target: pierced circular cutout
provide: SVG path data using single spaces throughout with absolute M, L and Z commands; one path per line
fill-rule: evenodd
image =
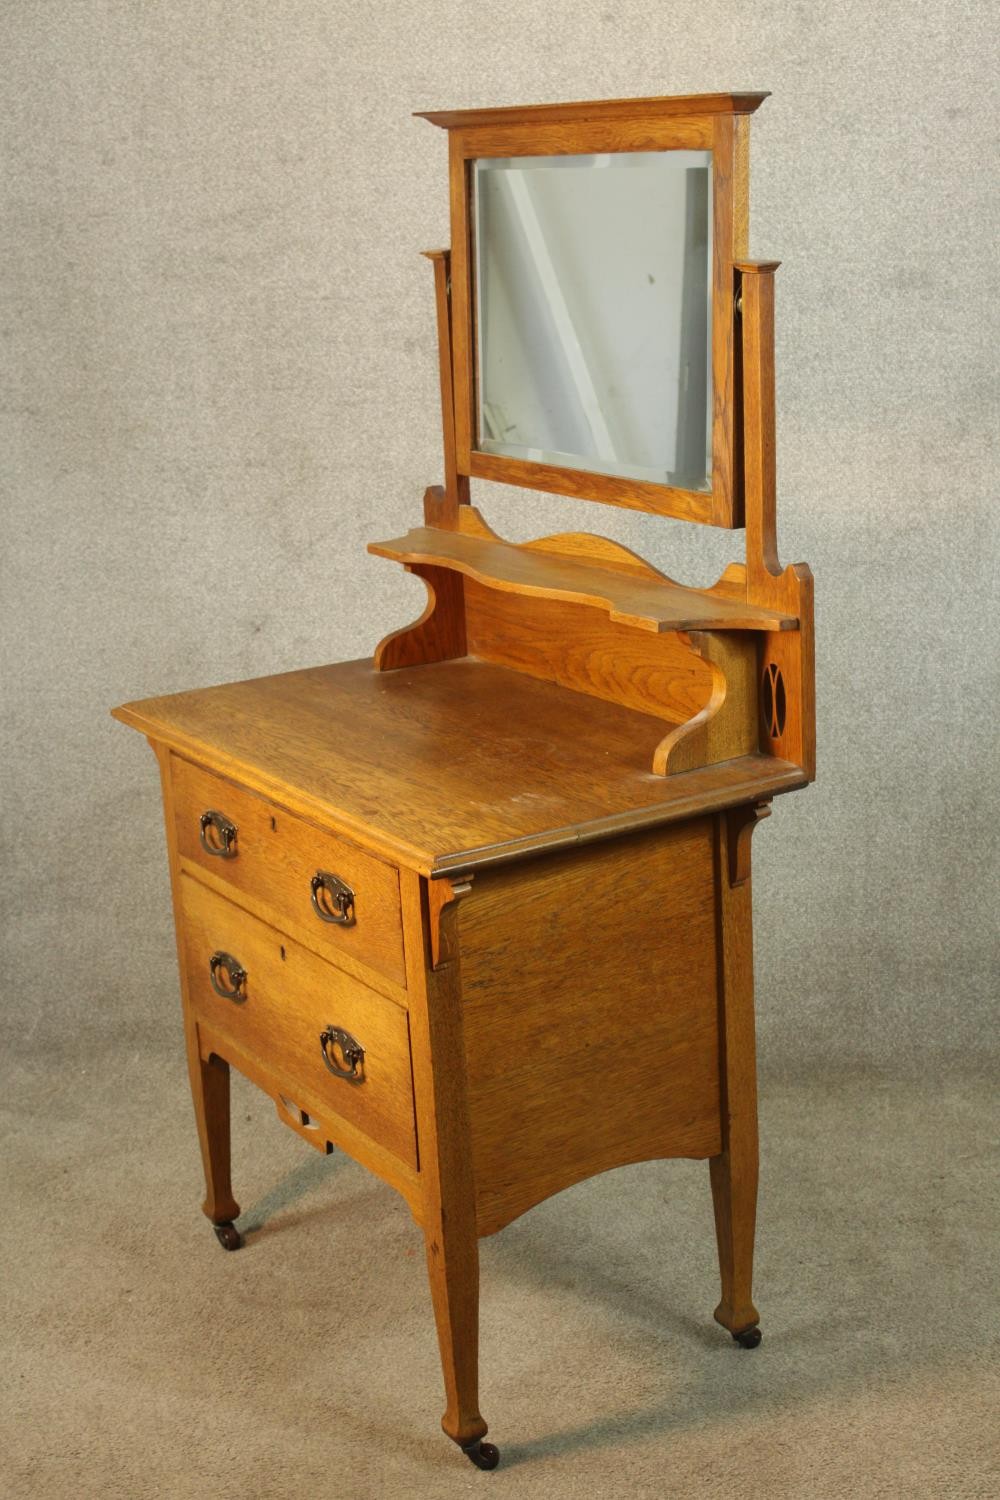
M 763 721 L 770 738 L 779 739 L 784 732 L 786 717 L 786 693 L 783 677 L 780 669 L 776 663 L 771 662 L 767 664 L 764 670 L 761 687 L 761 704 Z

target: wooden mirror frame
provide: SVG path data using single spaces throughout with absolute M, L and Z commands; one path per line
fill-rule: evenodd
M 743 525 L 743 503 L 736 454 L 735 311 L 736 263 L 746 258 L 748 230 L 748 117 L 767 96 L 766 92 L 614 101 L 419 114 L 448 131 L 451 214 L 451 327 L 457 474 L 723 527 Z M 703 492 L 483 452 L 476 448 L 476 328 L 471 164 L 478 159 L 669 150 L 712 151 L 713 161 L 712 366 L 713 386 L 711 491 Z

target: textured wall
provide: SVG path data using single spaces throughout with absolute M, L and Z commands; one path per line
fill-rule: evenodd
M 128 698 L 368 653 L 381 633 L 416 614 L 422 588 L 363 547 L 416 518 L 423 486 L 440 474 L 430 271 L 417 252 L 448 241 L 445 135 L 409 117 L 412 109 L 735 88 L 773 90 L 753 124 L 753 253 L 784 259 L 779 278 L 779 470 L 782 559 L 809 559 L 818 577 L 820 782 L 781 803 L 756 839 L 760 1009 L 764 1066 L 791 1073 L 835 1066 L 933 1069 L 982 1059 L 997 989 L 996 747 L 996 509 L 988 503 L 988 439 L 996 425 L 997 280 L 988 165 L 998 101 L 987 94 L 993 38 L 986 4 L 845 0 L 843 4 L 514 0 L 491 6 L 428 0 L 365 6 L 337 0 L 19 0 L 1 11 L 3 202 L 0 218 L 0 407 L 4 520 L 3 803 L 3 1013 L 16 1047 L 99 1046 L 111 1027 L 176 1048 L 176 994 L 155 764 L 143 741 L 106 717 L 109 706 Z M 516 537 L 582 525 L 606 530 L 690 582 L 712 581 L 740 538 L 486 486 L 479 497 L 494 524 Z

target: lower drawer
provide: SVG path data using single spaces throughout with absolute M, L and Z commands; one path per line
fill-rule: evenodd
M 415 1168 L 417 1156 L 408 1020 L 408 1012 L 183 873 L 179 878 L 182 918 L 181 943 L 189 996 L 196 1014 L 217 1038 L 231 1039 L 235 1049 L 261 1061 L 293 1086 L 297 1103 L 311 1106 L 327 1122 L 338 1116 Z

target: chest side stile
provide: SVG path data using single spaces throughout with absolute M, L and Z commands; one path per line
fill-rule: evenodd
M 171 889 L 187 1065 L 207 1192 L 201 1209 L 214 1225 L 231 1225 L 241 1210 L 233 1197 L 230 1176 L 230 1065 L 218 1056 L 202 1058 L 196 1019 L 191 1001 L 183 953 L 183 926 L 180 902 L 180 870 L 169 750 L 164 745 L 149 740 L 159 766 Z
M 458 907 L 470 889 L 467 880 L 430 882 L 412 871 L 400 870 L 410 1006 L 414 1096 L 420 1152 L 421 1201 L 417 1215 L 423 1227 L 428 1276 L 435 1317 L 447 1403 L 441 1428 L 462 1447 L 478 1442 L 488 1430 L 478 1405 L 479 1317 L 479 1269 L 473 1164 L 468 1147 L 469 1123 Z

